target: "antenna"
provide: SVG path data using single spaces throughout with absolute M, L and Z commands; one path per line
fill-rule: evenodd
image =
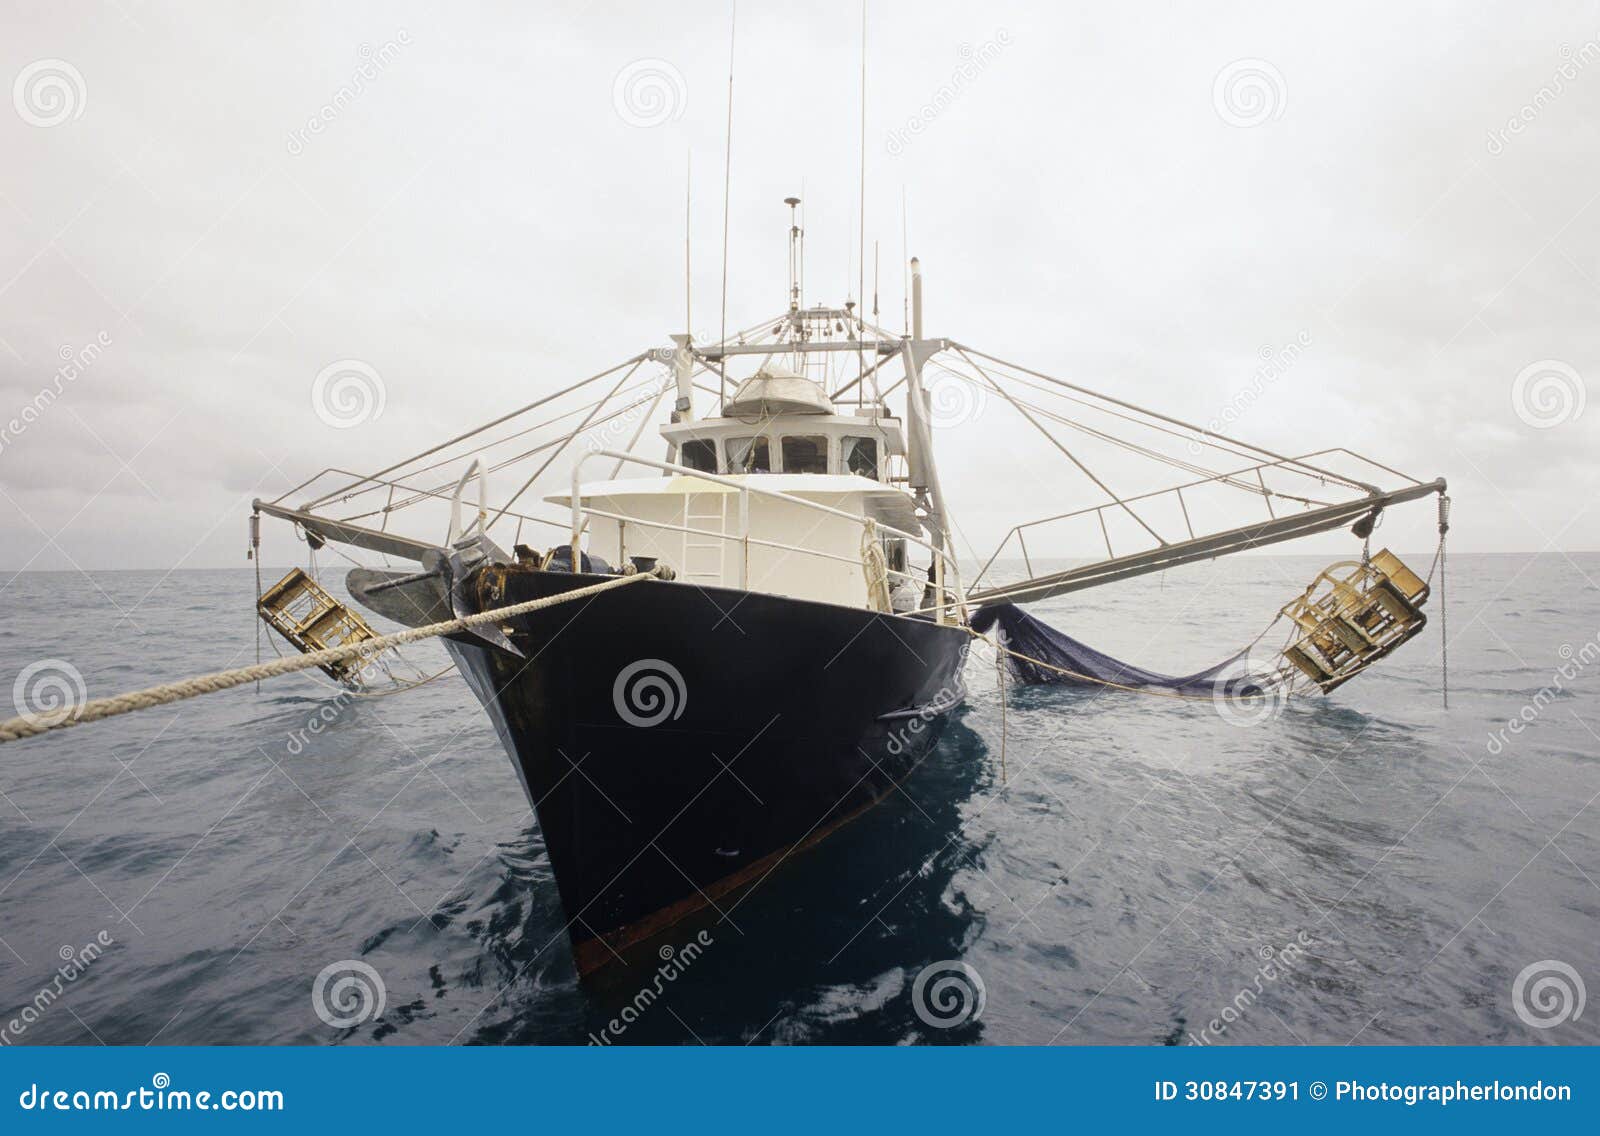
M 864 252 L 866 160 L 867 31 L 867 0 L 862 0 L 861 13 L 861 114 L 860 137 L 860 168 L 858 222 L 858 297 L 864 299 Z
M 806 222 L 805 217 L 805 206 L 803 200 L 800 209 L 800 230 L 798 265 L 798 273 L 800 288 L 800 297 L 802 308 L 804 305 L 805 283 L 805 262 L 804 253 Z M 804 193 L 804 178 L 802 178 L 802 193 Z
M 902 255 L 903 279 L 903 336 L 909 335 L 910 323 L 910 292 L 907 257 L 908 249 L 908 234 L 907 201 L 906 187 L 902 185 Z
M 686 151 L 685 227 L 685 303 L 686 307 L 685 334 L 692 334 L 693 323 L 692 314 L 692 271 L 691 248 L 692 220 L 692 148 Z
M 874 343 L 877 344 L 879 334 L 877 329 L 881 324 L 879 309 L 880 254 L 879 241 L 875 238 L 874 245 L 874 285 L 872 310 L 874 317 Z M 858 406 L 862 405 L 864 400 L 864 382 L 858 385 Z M 877 387 L 875 378 L 873 387 Z
M 879 322 L 880 247 L 880 241 L 875 238 L 874 247 L 874 274 L 873 311 L 875 324 Z
M 734 55 L 736 31 L 737 0 L 732 1 L 730 18 L 729 80 L 725 156 L 724 214 L 722 261 L 722 283 L 720 340 L 725 344 L 727 337 L 727 301 L 729 229 L 731 173 L 731 155 L 733 111 Z M 719 401 L 726 403 L 726 360 L 719 368 Z
M 789 206 L 791 211 L 791 222 L 789 234 L 789 311 L 794 314 L 799 311 L 801 304 L 801 279 L 803 259 L 803 231 L 798 221 L 797 210 L 801 202 L 800 198 L 791 196 L 784 199 L 785 204 Z
M 865 275 L 864 252 L 866 163 L 867 31 L 867 1 L 861 0 L 861 76 L 860 99 L 860 167 L 858 217 L 858 285 L 857 296 L 864 309 L 865 303 L 864 279 Z M 865 384 L 866 371 L 864 350 L 865 330 L 858 315 L 856 332 L 858 363 L 857 391 L 859 404 Z

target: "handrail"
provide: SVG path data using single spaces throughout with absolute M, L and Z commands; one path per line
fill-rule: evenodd
M 634 517 L 588 506 L 583 510 L 589 517 L 618 521 L 639 526 L 722 540 L 746 542 L 753 545 L 819 557 L 849 564 L 860 564 L 860 559 L 818 549 L 808 548 L 752 536 L 695 528 L 664 521 L 657 521 Z M 919 583 L 925 583 L 922 577 L 909 573 L 886 568 L 888 574 Z
M 1303 469 L 1291 471 L 1300 477 L 1315 478 L 1321 475 L 1306 472 L 1305 462 L 1328 455 L 1341 454 L 1402 478 L 1414 485 L 1423 484 L 1418 479 L 1390 468 L 1345 447 L 1331 447 L 1293 457 L 1288 457 L 1223 472 L 1123 499 L 1127 502 L 1138 502 L 1168 494 L 1177 494 L 1188 524 L 1187 507 L 1180 496 L 1183 490 L 1219 482 L 1226 484 L 1232 479 L 1247 474 L 1284 465 L 1300 465 Z M 1020 541 L 1023 530 L 1046 524 L 1078 518 L 1094 513 L 1103 517 L 1103 510 L 1122 501 L 1105 503 L 1015 524 L 1007 532 L 969 586 L 969 591 L 975 589 L 1014 536 Z M 1262 497 L 1269 505 L 1273 496 L 1306 504 L 1325 507 L 1332 503 L 1267 489 L 1263 483 Z
M 583 455 L 573 464 L 571 479 L 571 499 L 570 549 L 574 571 L 581 562 L 580 538 L 583 530 L 582 469 L 589 460 L 604 457 L 691 477 L 728 488 L 741 494 L 741 532 L 737 534 L 720 534 L 725 539 L 738 539 L 746 548 L 744 563 L 748 569 L 748 547 L 751 542 L 748 520 L 748 496 L 754 495 L 781 501 L 863 525 L 875 524 L 879 532 L 909 541 L 930 552 L 941 576 L 946 565 L 953 567 L 949 554 L 923 538 L 878 521 L 787 493 L 735 480 L 731 477 L 694 469 L 679 464 L 612 450 L 594 450 Z M 960 602 L 947 600 L 940 588 L 937 621 L 945 624 L 950 609 Z M 626 518 L 633 523 L 650 525 L 650 521 Z M 829 556 L 816 550 L 803 550 L 807 554 Z M 769 544 L 756 538 L 756 544 Z M 747 576 L 741 583 L 748 584 Z M 599 514 L 600 510 L 587 510 Z M 720 535 L 706 532 L 708 536 Z
M 363 477 L 363 481 L 370 481 L 372 490 L 387 487 L 392 490 L 397 488 L 416 495 L 413 500 L 423 497 L 448 502 L 452 499 L 452 488 L 448 483 L 434 490 L 423 489 L 398 479 Z M 266 502 L 275 505 L 328 474 L 338 474 L 351 477 L 359 476 L 340 467 L 327 467 L 293 488 Z M 405 503 L 391 510 L 387 508 L 374 509 L 346 517 L 326 517 L 330 521 L 345 524 L 405 508 Z M 528 514 L 512 511 L 505 514 L 526 521 L 564 527 L 562 523 Z M 303 510 L 309 512 L 318 503 L 325 503 L 337 496 L 341 502 L 370 491 L 362 490 L 356 493 L 341 495 L 327 495 Z
M 447 529 L 446 546 L 453 548 L 475 527 L 479 536 L 486 536 L 485 525 L 487 514 L 487 476 L 482 455 L 473 455 L 469 465 L 457 483 L 451 502 L 450 521 Z M 468 526 L 462 527 L 460 512 L 463 492 L 475 472 L 478 480 L 478 505 L 474 522 Z

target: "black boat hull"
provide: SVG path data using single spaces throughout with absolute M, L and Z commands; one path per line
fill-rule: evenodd
M 726 910 L 733 896 L 888 795 L 934 744 L 946 713 L 962 698 L 961 670 L 970 638 L 963 629 L 924 620 L 742 591 L 651 581 L 518 617 L 503 628 L 523 656 L 460 637 L 450 645 L 511 755 L 536 813 L 556 879 L 579 972 L 585 975 L 617 961 L 675 922 L 702 909 Z M 598 583 L 605 578 L 492 565 L 475 573 L 468 590 L 480 611 Z

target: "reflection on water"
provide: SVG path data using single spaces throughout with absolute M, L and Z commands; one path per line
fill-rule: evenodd
M 1009 690 L 1002 780 L 999 694 L 991 666 L 969 666 L 971 697 L 900 792 L 752 888 L 663 936 L 653 957 L 579 987 L 541 837 L 487 722 L 455 680 L 339 708 L 310 745 L 293 740 L 331 695 L 309 679 L 228 694 L 8 748 L 0 772 L 0 1003 L 23 1007 L 53 978 L 62 946 L 114 940 L 18 1041 L 192 1043 L 991 1043 L 1596 1042 L 1593 1014 L 1537 1030 L 1516 1013 L 1511 988 L 1526 966 L 1553 959 L 1600 984 L 1599 912 L 1600 814 L 1581 811 L 1600 789 L 1600 677 L 1585 668 L 1550 692 L 1551 674 L 1600 630 L 1600 558 L 1452 558 L 1452 709 L 1439 708 L 1436 628 L 1330 698 L 1295 702 L 1256 727 L 1234 726 L 1206 703 L 1052 687 Z M 9 586 L 0 634 L 0 677 L 47 657 L 73 661 L 94 695 L 236 663 L 251 649 L 250 579 L 235 573 L 109 573 L 95 578 L 109 600 L 78 575 L 24 574 Z M 1197 669 L 1234 650 L 1321 565 L 1315 560 L 1237 560 L 1040 605 L 1037 615 L 1119 658 L 1173 673 Z M 385 985 L 383 1017 L 333 1029 L 314 1011 L 311 983 L 325 966 L 348 959 L 370 964 Z M 1534 721 L 1497 748 L 1489 739 L 1528 705 Z M 149 590 L 136 631 L 105 631 Z

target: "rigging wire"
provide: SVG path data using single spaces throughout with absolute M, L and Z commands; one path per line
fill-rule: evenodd
M 347 502 L 388 485 L 410 491 L 412 495 L 378 509 L 338 518 L 345 521 L 353 521 L 398 511 L 427 498 L 448 499 L 456 481 L 452 479 L 436 485 L 433 489 L 423 489 L 397 481 L 386 481 L 340 498 L 340 502 Z M 610 400 L 603 398 L 536 425 L 482 445 L 478 452 L 486 451 L 526 434 L 603 405 Z M 554 437 L 488 466 L 488 472 L 497 472 L 562 443 L 569 435 Z M 603 426 L 645 403 L 641 399 L 630 403 L 591 423 L 592 427 Z M 407 474 L 412 476 L 466 460 L 470 455 L 458 455 Z M 634 391 L 647 392 L 651 383 L 641 383 L 624 393 Z M 540 518 L 525 517 L 532 521 Z
M 1431 585 L 1435 569 L 1439 571 L 1440 584 L 1441 664 L 1441 681 L 1444 709 L 1449 709 L 1448 660 L 1448 647 L 1449 643 L 1447 617 L 1446 560 L 1447 535 L 1450 527 L 1449 519 L 1451 500 L 1446 493 L 1440 492 L 1438 504 L 1438 526 L 1439 540 L 1426 582 Z
M 1007 373 L 1003 377 L 1042 394 L 1046 394 L 1137 426 L 1181 439 L 1243 459 L 1252 460 L 1256 455 L 1245 450 L 1225 445 L 1173 429 L 1158 422 L 1145 421 L 1133 416 L 1083 398 L 1033 383 L 1019 374 Z M 1195 471 L 1200 471 L 1205 468 L 1196 466 Z
M 1377 491 L 1377 487 L 1356 481 L 1328 470 L 1310 465 L 1301 459 L 1290 458 L 1267 449 L 1160 413 L 1091 389 L 1080 386 L 998 358 L 976 348 L 960 344 L 951 344 L 965 356 L 969 352 L 980 357 L 1126 409 L 1189 430 L 1206 437 L 1218 439 L 1265 455 L 1283 463 L 1297 465 L 1347 486 L 1370 494 Z
M 1012 373 L 1003 376 L 1008 380 L 1043 394 L 1048 394 L 1140 427 L 1181 439 L 1189 440 L 1196 444 L 1245 460 L 1253 461 L 1259 455 L 1246 449 L 1220 444 L 1213 440 L 1169 428 L 1156 421 L 1146 421 L 1082 398 L 1075 397 L 1058 390 L 1052 390 L 1030 382 L 1018 374 Z M 1181 459 L 1174 459 L 1150 450 L 1149 456 L 1198 474 L 1203 473 L 1210 479 L 1226 479 L 1233 475 L 1220 473 L 1205 467 L 1183 463 Z M 1318 474 L 1310 474 L 1291 469 L 1288 472 L 1304 477 L 1313 477 L 1318 481 L 1325 484 L 1328 479 L 1326 475 Z M 1094 429 L 1070 419 L 1055 419 L 1065 424 L 1092 433 Z M 1310 455 L 1302 455 L 1291 460 L 1295 463 L 1301 463 L 1312 457 L 1322 454 L 1339 452 L 1333 449 Z M 1116 438 L 1110 435 L 1101 435 L 1109 441 L 1128 447 L 1136 445 Z M 1260 493 L 1260 489 L 1245 483 L 1234 487 Z M 1351 455 L 1369 464 L 1377 465 L 1358 455 Z M 1349 484 L 1349 478 L 1336 478 L 1343 484 Z M 1060 384 L 1058 380 L 1045 377 L 1048 382 Z M 1286 494 L 1277 494 L 1295 499 Z M 1397 476 L 1406 476 L 1397 472 Z M 1407 477 L 1407 481 L 1416 479 Z
M 1021 407 L 1012 396 L 987 376 L 981 367 L 972 363 L 993 389 L 1019 410 L 1025 418 L 1061 451 L 1071 462 L 1103 491 L 1163 547 L 1167 542 L 1147 522 L 1113 491 L 1070 450 L 1046 430 L 1025 410 Z M 958 347 L 958 351 L 966 358 L 966 353 Z
M 1115 436 L 1024 399 L 1007 399 L 1015 404 L 1028 408 L 1053 421 L 1159 463 L 1203 477 L 1201 484 L 1213 481 L 1259 496 L 1276 497 L 1306 505 L 1326 505 L 1331 503 L 1236 480 L 1239 474 L 1213 470 Z M 1009 380 L 1050 395 L 1057 393 L 1034 386 L 1013 376 L 1005 376 Z M 950 368 L 940 367 L 944 372 L 966 380 L 972 378 Z M 984 374 L 991 387 L 997 387 L 991 376 Z M 1150 424 L 1141 424 L 1157 430 L 1163 429 Z M 1127 416 L 1105 411 L 1121 419 Z M 1169 429 L 1161 432 L 1182 436 Z M 1248 454 L 1236 454 L 1243 459 L 1248 459 Z M 1251 466 L 1251 470 L 1259 468 L 1259 464 Z M 1082 400 L 1067 399 L 1076 403 Z
M 588 417 L 577 427 L 573 433 L 562 439 L 560 444 L 550 456 L 496 512 L 494 517 L 480 528 L 485 533 L 504 516 L 511 506 L 522 496 L 538 477 L 542 475 L 578 434 L 587 428 L 596 411 L 591 411 Z M 614 397 L 623 384 L 629 379 L 640 364 L 636 363 L 618 382 L 607 396 L 607 400 Z
M 376 472 L 368 477 L 359 479 L 339 490 L 335 490 L 305 505 L 308 510 L 364 482 L 389 474 L 425 457 L 429 457 L 451 446 L 520 415 L 608 376 L 625 367 L 638 364 L 648 358 L 649 352 L 641 352 L 617 364 L 569 386 L 456 436 L 448 440 Z M 323 474 L 319 474 L 280 495 L 273 503 L 281 503 L 283 499 L 303 488 Z

